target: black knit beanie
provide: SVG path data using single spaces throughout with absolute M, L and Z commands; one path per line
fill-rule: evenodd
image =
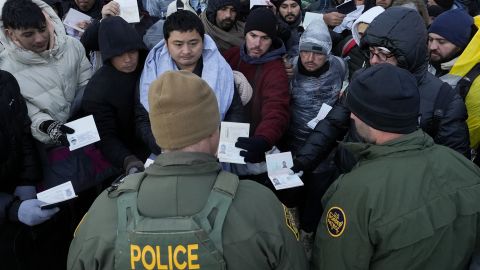
M 352 112 L 365 123 L 371 127 L 382 131 L 401 134 L 407 134 L 415 131 L 418 127 L 418 120 L 420 101 L 419 93 L 416 80 L 410 72 L 390 64 L 379 64 L 355 73 L 350 84 L 346 99 L 347 105 Z
M 260 31 L 266 34 L 272 39 L 276 39 L 277 25 L 277 20 L 275 16 L 272 11 L 267 8 L 263 7 L 259 7 L 252 10 L 248 16 L 246 22 L 244 32 L 246 34 L 251 31 L 255 30 Z

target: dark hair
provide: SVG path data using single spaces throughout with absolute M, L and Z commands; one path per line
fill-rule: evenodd
M 5 28 L 20 29 L 24 29 L 31 28 L 40 29 L 46 26 L 46 19 L 41 9 L 38 5 L 34 3 L 30 0 L 8 0 L 4 5 L 2 11 L 2 17 L 3 23 Z
M 196 30 L 200 35 L 203 42 L 205 31 L 203 24 L 199 17 L 191 11 L 183 10 L 178 10 L 167 17 L 167 18 L 163 26 L 163 31 L 165 40 L 168 40 L 169 36 L 172 31 L 186 32 Z

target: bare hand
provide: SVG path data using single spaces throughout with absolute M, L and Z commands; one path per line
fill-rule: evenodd
M 266 2 L 268 8 L 275 14 L 277 14 L 277 9 L 275 5 L 269 0 L 264 1 Z
M 294 73 L 293 64 L 289 62 L 289 61 L 285 55 L 283 58 L 283 61 L 285 68 L 286 73 L 288 78 L 291 79 L 294 77 Z
M 323 19 L 325 23 L 329 26 L 334 27 L 340 25 L 343 21 L 346 15 L 338 12 L 331 12 L 323 15 Z
M 91 21 L 87 20 L 84 20 L 79 22 L 75 25 L 81 29 L 85 29 L 84 30 L 90 25 Z
M 104 6 L 103 7 L 101 12 L 102 14 L 102 18 L 105 18 L 109 16 L 119 16 L 120 14 L 120 6 L 117 2 L 113 1 L 110 2 Z

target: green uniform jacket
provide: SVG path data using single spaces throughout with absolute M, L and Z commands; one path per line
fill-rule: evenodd
M 478 241 L 478 220 L 480 209 L 480 170 L 471 162 L 451 149 L 434 144 L 432 138 L 422 131 L 417 131 L 382 145 L 358 144 L 348 144 L 351 151 L 359 155 L 359 163 L 351 172 L 340 176 L 332 185 L 322 199 L 325 211 L 317 230 L 313 253 L 313 269 L 395 269 L 444 270 L 466 269 L 474 249 Z
M 252 181 L 241 181 L 224 223 L 222 236 L 224 255 L 228 269 L 308 269 L 308 263 L 301 243 L 297 240 L 298 232 L 291 224 L 286 210 L 270 190 Z M 155 162 L 146 171 L 147 175 L 138 190 L 138 210 L 143 216 L 157 217 L 188 216 L 199 212 L 205 204 L 221 167 L 212 155 L 200 153 L 188 153 L 174 152 L 160 155 Z M 68 269 L 114 269 L 115 243 L 117 228 L 117 198 L 109 198 L 105 190 L 95 201 L 80 224 L 70 247 L 68 259 Z

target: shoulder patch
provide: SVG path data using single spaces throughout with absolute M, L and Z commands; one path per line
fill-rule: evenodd
M 326 215 L 326 224 L 328 232 L 332 237 L 338 237 L 342 235 L 346 227 L 347 223 L 347 218 L 344 211 L 340 207 L 332 206 L 328 211 Z
M 300 235 L 296 224 L 295 219 L 293 215 L 288 208 L 284 205 L 283 206 L 284 210 L 285 220 L 287 226 L 293 233 L 296 239 L 299 240 Z

